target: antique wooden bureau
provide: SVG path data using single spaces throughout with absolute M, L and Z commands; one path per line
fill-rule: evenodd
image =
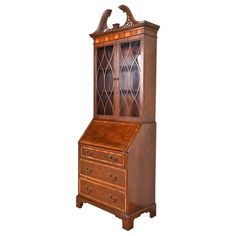
M 156 138 L 155 107 L 156 83 L 156 42 L 159 26 L 146 21 L 136 21 L 128 7 L 123 5 L 118 7 L 126 13 L 127 19 L 124 25 L 113 24 L 113 28 L 108 28 L 107 19 L 111 14 L 111 10 L 106 10 L 102 16 L 98 28 L 91 36 L 94 41 L 94 117 L 79 141 L 79 157 L 78 194 L 76 198 L 76 204 L 79 209 L 84 203 L 88 203 L 112 213 L 122 219 L 123 228 L 127 230 L 133 228 L 133 220 L 144 212 L 150 212 L 150 217 L 154 217 L 156 213 L 155 194 L 155 160 Z

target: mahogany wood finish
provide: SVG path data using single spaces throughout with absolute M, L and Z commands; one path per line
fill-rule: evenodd
M 86 196 L 86 197 L 101 203 L 102 204 L 109 206 L 121 211 L 125 211 L 126 207 L 125 198 L 125 192 L 112 188 L 106 187 L 105 185 L 93 182 L 93 181 L 86 180 L 82 178 L 79 179 L 80 183 L 80 188 L 79 190 L 81 194 Z
M 90 124 L 82 136 L 80 140 L 81 145 L 82 144 L 88 144 L 103 147 L 109 148 L 122 151 L 125 149 L 129 148 L 129 147 L 137 132 L 141 125 L 140 123 L 126 123 L 115 121 L 111 121 L 99 120 L 93 119 Z
M 99 148 L 93 148 L 85 146 L 82 146 L 80 155 L 81 159 L 88 159 L 93 160 L 99 162 L 108 163 L 121 166 L 124 166 L 124 156 L 122 153 L 111 151 L 113 152 L 106 150 L 105 152 L 103 149 Z
M 107 184 L 114 185 L 117 187 L 121 187 L 124 188 L 126 184 L 125 179 L 126 181 L 126 171 L 124 170 L 122 170 L 116 167 L 111 167 L 106 165 L 93 162 L 85 160 L 81 160 L 80 163 L 80 170 L 81 176 L 85 177 L 86 178 L 94 178 L 94 179 L 107 182 Z
M 148 211 L 151 218 L 156 215 L 155 192 L 155 168 L 156 132 L 155 113 L 156 79 L 156 42 L 159 26 L 149 22 L 135 20 L 129 8 L 123 5 L 119 7 L 127 16 L 125 24 L 121 26 L 117 23 L 113 24 L 113 28 L 108 28 L 107 21 L 112 12 L 109 8 L 103 13 L 98 27 L 94 33 L 90 35 L 94 41 L 94 117 L 83 134 L 79 141 L 78 184 L 78 194 L 76 198 L 76 206 L 81 209 L 84 203 L 89 203 L 113 214 L 122 220 L 122 227 L 127 230 L 133 229 L 134 219 Z

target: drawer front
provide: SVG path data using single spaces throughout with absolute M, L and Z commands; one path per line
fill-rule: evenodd
M 80 160 L 80 174 L 103 181 L 122 187 L 125 187 L 126 177 L 126 170 L 115 168 L 102 164 L 97 163 L 89 161 L 84 160 Z
M 86 180 L 80 178 L 79 181 L 79 193 L 83 195 L 94 200 L 94 201 L 99 202 L 103 204 L 122 211 L 125 211 L 125 193 L 117 190 L 111 189 L 102 185 Z
M 116 152 L 105 151 L 97 149 L 90 147 L 81 147 L 81 156 L 84 157 L 95 159 L 99 161 L 101 161 L 105 163 L 110 163 L 115 164 L 121 166 L 125 165 L 124 164 L 124 158 L 123 154 L 115 153 Z

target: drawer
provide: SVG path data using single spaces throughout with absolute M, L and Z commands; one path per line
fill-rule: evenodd
M 122 211 L 125 211 L 125 193 L 120 191 L 109 188 L 91 181 L 86 180 L 79 178 L 79 190 L 80 194 L 92 199 L 97 202 L 101 203 L 110 207 L 115 208 Z
M 80 160 L 80 174 L 103 181 L 108 182 L 108 183 L 123 187 L 125 187 L 126 177 L 126 170 L 112 167 L 94 162 L 84 160 Z
M 81 150 L 81 157 L 86 157 L 92 159 L 90 158 L 106 163 L 111 163 L 121 166 L 125 165 L 124 164 L 124 156 L 125 155 L 110 151 L 106 151 L 90 147 L 83 147 L 82 145 Z

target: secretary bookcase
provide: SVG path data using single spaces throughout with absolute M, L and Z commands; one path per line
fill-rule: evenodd
M 144 212 L 149 212 L 151 217 L 156 216 L 155 191 L 155 160 L 156 138 L 155 107 L 156 83 L 156 42 L 159 26 L 146 21 L 136 21 L 128 7 L 123 5 L 118 7 L 128 16 L 124 25 L 114 24 L 112 28 L 108 28 L 107 19 L 111 14 L 111 10 L 106 10 L 102 16 L 98 28 L 91 36 L 94 41 L 94 116 L 92 120 L 79 141 L 79 159 L 78 194 L 76 200 L 77 207 L 81 208 L 84 203 L 88 203 L 107 211 L 122 219 L 123 228 L 127 230 L 133 228 L 134 219 Z

